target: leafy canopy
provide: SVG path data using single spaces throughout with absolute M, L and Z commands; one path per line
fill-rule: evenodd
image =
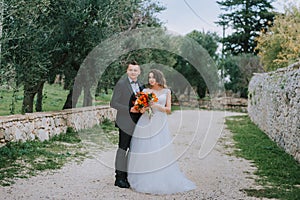
M 231 27 L 234 31 L 232 34 L 224 38 L 223 43 L 224 43 L 225 51 L 231 53 L 235 55 L 242 53 L 255 53 L 254 51 L 256 44 L 255 37 L 257 37 L 259 33 L 262 29 L 267 30 L 272 23 L 274 17 L 274 13 L 272 12 L 273 6 L 270 4 L 275 0 L 225 0 L 216 2 L 221 6 L 221 10 L 225 11 L 225 13 L 219 16 L 220 21 L 217 22 L 217 24 L 227 27 Z
M 299 34 L 300 26 L 300 3 L 298 6 L 295 4 L 287 4 L 285 7 L 285 13 L 281 15 L 277 15 L 274 21 L 273 27 L 271 27 L 269 31 L 262 31 L 260 35 L 257 39 L 257 48 L 263 64 L 266 71 L 270 71 L 275 70 L 279 68 L 286 67 L 290 64 L 295 62 L 300 61 L 300 32 Z

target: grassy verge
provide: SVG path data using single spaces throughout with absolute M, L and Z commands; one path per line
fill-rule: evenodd
M 117 144 L 118 140 L 117 128 L 113 125 L 115 124 L 106 118 L 102 123 L 102 124 L 89 129 L 87 129 L 76 132 L 69 128 L 66 134 L 61 134 L 53 137 L 48 141 L 40 142 L 40 141 L 14 142 L 8 143 L 7 145 L 0 148 L 0 186 L 8 186 L 14 183 L 14 179 L 19 178 L 27 178 L 31 176 L 36 175 L 39 171 L 60 169 L 67 161 L 76 161 L 80 162 L 88 156 L 95 150 L 96 154 L 100 148 L 101 149 Z
M 100 124 L 102 125 L 97 125 L 92 128 L 87 129 L 79 131 L 79 135 L 85 145 L 87 145 L 87 148 L 92 151 L 95 150 L 96 154 L 98 150 L 102 150 L 106 148 L 108 148 L 118 143 L 118 129 L 116 128 L 114 123 L 107 119 L 103 119 L 105 120 Z
M 226 125 L 233 134 L 233 139 L 235 140 L 237 149 L 235 152 L 236 155 L 252 161 L 256 165 L 257 169 L 255 173 L 259 178 L 257 181 L 264 189 L 245 189 L 248 195 L 258 197 L 275 198 L 289 200 L 296 200 L 300 199 L 300 164 L 291 156 L 286 153 L 276 145 L 276 143 L 269 139 L 268 136 L 252 123 L 248 116 L 236 116 L 226 118 Z
M 203 108 L 192 106 L 188 106 L 176 105 L 172 105 L 171 109 L 172 111 L 183 110 L 203 110 Z
M 26 178 L 36 174 L 39 171 L 47 170 L 52 169 L 58 169 L 62 167 L 68 160 L 72 159 L 76 159 L 80 160 L 84 157 L 85 153 L 82 149 L 82 147 L 78 133 L 68 129 L 67 133 L 52 137 L 49 141 L 39 142 L 40 141 L 17 142 L 13 142 L 9 143 L 5 146 L 0 148 L 0 185 L 5 186 L 9 185 L 13 183 L 15 178 Z

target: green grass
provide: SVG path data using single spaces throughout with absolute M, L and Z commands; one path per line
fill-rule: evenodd
M 102 93 L 98 96 L 96 96 L 94 104 L 97 105 L 109 105 L 111 98 L 112 94 L 112 90 L 110 90 L 109 89 L 108 94 Z
M 82 159 L 87 152 L 82 151 L 82 146 L 80 142 L 79 134 L 71 129 L 68 129 L 67 133 L 52 137 L 49 141 L 40 142 L 40 141 L 15 142 L 11 142 L 0 148 L 0 185 L 5 186 L 9 185 L 13 183 L 15 178 L 25 178 L 34 175 L 39 171 L 47 170 L 52 169 L 58 169 L 62 167 L 68 160 L 73 159 Z
M 58 84 L 54 84 L 50 85 L 46 83 L 44 86 L 43 95 L 43 111 L 47 112 L 48 111 L 57 111 L 62 109 L 67 97 L 69 90 L 64 90 L 62 85 Z M 21 110 L 23 98 L 23 90 L 24 89 L 20 88 L 15 92 L 11 89 L 0 88 L 0 116 L 3 116 L 13 114 L 21 114 Z M 94 98 L 93 105 L 108 105 L 111 98 L 112 92 L 110 89 L 108 94 L 101 93 L 98 97 Z M 83 99 L 83 95 L 79 96 L 78 106 L 82 105 Z M 11 105 L 14 104 L 14 106 Z
M 236 143 L 236 149 L 235 154 L 249 160 L 252 160 L 257 168 L 256 174 L 260 178 L 256 180 L 264 189 L 245 189 L 248 195 L 258 197 L 274 198 L 288 200 L 296 200 L 300 199 L 300 164 L 291 156 L 284 152 L 282 148 L 278 147 L 276 143 L 269 139 L 267 135 L 263 132 L 255 125 L 251 121 L 248 116 L 238 116 L 234 117 L 228 117 L 226 120 L 226 124 L 229 130 L 234 134 L 233 137 Z
M 116 144 L 118 143 L 118 128 L 115 127 L 115 123 L 114 123 L 108 119 L 104 119 L 101 125 L 101 127 L 104 132 L 105 136 L 109 142 L 109 143 Z
M 172 111 L 181 110 L 198 110 L 202 108 L 191 106 L 186 106 L 176 105 L 172 105 L 171 109 Z
M 93 147 L 97 149 L 103 149 L 107 147 L 110 147 L 118 143 L 118 129 L 116 128 L 114 123 L 107 119 L 104 119 L 101 125 L 97 125 L 92 128 L 81 130 L 79 133 L 80 137 L 83 141 L 85 143 L 88 145 L 93 144 Z
M 18 142 L 11 142 L 0 148 L 0 185 L 5 186 L 13 184 L 15 178 L 27 178 L 31 176 L 36 175 L 38 171 L 59 169 L 67 162 L 73 160 L 80 162 L 81 161 L 92 153 L 98 153 L 98 150 L 118 143 L 118 133 L 114 123 L 105 118 L 101 125 L 98 125 L 92 128 L 83 130 L 77 132 L 70 128 L 69 127 L 66 134 L 62 133 L 51 138 L 50 140 L 42 142 L 35 140 L 36 141 Z M 93 148 L 89 145 L 93 143 Z
M 13 93 L 15 93 L 11 90 L 5 89 L 0 89 L 0 116 L 7 115 L 11 114 L 11 111 L 12 107 L 11 107 L 13 100 L 14 99 L 15 99 L 14 101 L 15 105 L 15 109 L 16 113 L 21 113 L 21 106 L 22 102 L 23 98 L 22 93 L 20 90 L 16 92 L 15 97 L 16 98 L 13 98 Z M 21 103 L 19 103 L 20 101 Z
M 43 95 L 43 111 L 55 111 L 60 110 L 62 109 L 66 99 L 69 92 L 68 90 L 64 90 L 62 85 L 58 84 L 54 84 L 50 85 L 49 84 L 45 84 L 44 86 Z M 22 104 L 22 100 L 20 103 Z

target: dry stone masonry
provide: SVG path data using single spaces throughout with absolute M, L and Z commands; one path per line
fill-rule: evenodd
M 248 112 L 251 119 L 261 129 L 273 140 L 281 146 L 287 153 L 291 154 L 294 158 L 300 162 L 300 63 L 296 63 L 286 68 L 280 69 L 274 72 L 258 74 L 255 74 L 251 80 L 249 85 L 249 89 Z
M 65 133 L 68 127 L 72 127 L 76 130 L 79 130 L 92 127 L 99 124 L 106 118 L 113 121 L 115 118 L 115 111 L 108 106 L 98 106 L 96 107 L 88 107 L 72 109 L 65 110 L 53 112 L 30 113 L 23 115 L 0 116 L 0 142 L 2 145 L 10 141 L 22 141 L 38 139 L 41 141 L 47 140 L 53 136 L 61 133 Z

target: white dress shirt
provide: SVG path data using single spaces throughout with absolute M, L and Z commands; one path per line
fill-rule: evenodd
M 135 82 L 128 77 L 130 83 L 133 91 L 134 91 L 135 94 L 140 91 L 139 86 L 136 80 L 136 82 Z

